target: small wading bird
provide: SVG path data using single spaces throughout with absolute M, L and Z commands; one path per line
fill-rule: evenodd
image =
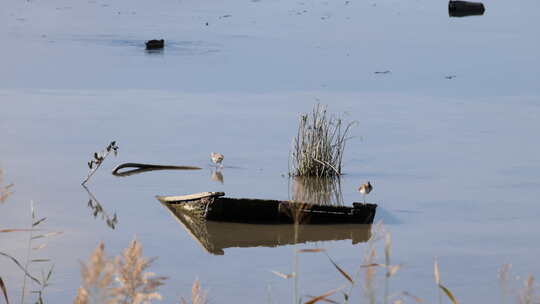
M 366 183 L 361 185 L 358 189 L 359 192 L 363 194 L 364 202 L 365 204 L 365 196 L 371 192 L 373 188 L 369 181 Z
M 210 156 L 213 163 L 217 166 L 221 168 L 223 168 L 222 162 L 224 158 L 223 154 L 214 152 L 212 152 Z

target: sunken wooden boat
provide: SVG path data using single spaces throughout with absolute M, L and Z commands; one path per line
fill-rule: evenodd
M 354 203 L 350 206 L 321 205 L 288 201 L 224 197 L 225 193 L 221 192 L 206 192 L 182 196 L 157 196 L 156 198 L 163 203 L 166 203 L 200 218 L 207 220 L 216 221 L 246 223 L 258 223 L 287 224 L 295 223 L 310 224 L 341 224 L 345 223 L 372 224 L 375 216 L 377 205 L 368 203 Z
M 259 224 L 224 222 L 208 221 L 190 212 L 186 212 L 178 203 L 161 203 L 182 226 L 185 230 L 206 252 L 216 255 L 225 255 L 225 249 L 232 248 L 273 247 L 312 242 L 344 240 L 351 240 L 353 245 L 368 241 L 371 237 L 371 224 L 365 224 L 315 225 L 273 224 Z

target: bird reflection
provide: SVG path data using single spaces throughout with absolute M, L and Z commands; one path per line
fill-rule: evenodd
M 216 169 L 211 171 L 211 179 L 212 181 L 221 182 L 219 183 L 224 184 L 224 178 L 222 172 L 220 170 Z

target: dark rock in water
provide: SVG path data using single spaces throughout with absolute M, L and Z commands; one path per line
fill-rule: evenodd
M 451 17 L 461 17 L 477 15 L 483 15 L 485 11 L 485 7 L 484 7 L 483 3 L 477 2 L 459 1 L 455 1 L 451 0 L 448 5 L 449 15 Z
M 163 49 L 164 47 L 164 40 L 162 39 L 160 40 L 150 40 L 145 43 L 146 45 L 146 49 L 149 50 Z

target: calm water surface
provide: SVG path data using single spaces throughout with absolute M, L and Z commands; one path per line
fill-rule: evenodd
M 356 189 L 360 183 L 370 179 L 375 188 L 368 199 L 379 204 L 377 220 L 383 220 L 392 237 L 394 261 L 405 265 L 391 282 L 392 291 L 408 290 L 430 302 L 438 300 L 432 273 L 434 257 L 440 261 L 443 281 L 463 303 L 500 301 L 497 271 L 503 263 L 512 263 L 515 275 L 539 274 L 540 146 L 538 139 L 540 108 L 540 40 L 537 1 L 488 1 L 484 17 L 448 18 L 446 1 L 241 1 L 92 1 L 77 3 L 59 0 L 46 2 L 6 0 L 0 12 L 0 130 L 0 166 L 4 171 L 4 182 L 14 182 L 14 194 L 0 208 L 0 229 L 25 227 L 30 221 L 30 200 L 34 201 L 39 215 L 48 217 L 45 228 L 65 233 L 51 239 L 38 256 L 52 258 L 56 270 L 45 298 L 51 303 L 70 303 L 79 285 L 79 264 L 101 240 L 110 255 L 117 255 L 134 237 L 143 243 L 146 256 L 159 256 L 151 271 L 171 278 L 161 290 L 168 304 L 189 293 L 191 284 L 198 277 L 208 289 L 213 303 L 250 303 L 267 301 L 269 292 L 274 303 L 287 303 L 292 297 L 292 283 L 277 277 L 269 271 L 291 272 L 294 248 L 283 231 L 279 240 L 252 241 L 249 235 L 240 233 L 237 240 L 220 238 L 223 255 L 211 254 L 198 244 L 171 213 L 155 199 L 154 195 L 176 195 L 207 191 L 223 191 L 233 197 L 289 199 L 288 156 L 299 113 L 309 111 L 316 102 L 327 104 L 330 111 L 359 122 L 347 147 L 341 184 L 345 203 L 362 200 Z M 345 282 L 323 255 L 300 256 L 300 293 L 314 295 L 341 285 Z M 340 266 L 353 273 L 360 264 L 365 248 L 364 237 L 356 238 L 336 231 L 337 236 L 306 239 L 301 248 L 325 247 Z M 113 140 L 120 144 L 120 155 L 107 161 L 87 186 L 109 215 L 118 214 L 116 230 L 110 229 L 102 219 L 93 217 L 88 194 L 80 185 L 89 156 Z M 109 174 L 111 169 L 122 161 L 203 166 L 201 171 L 160 171 L 120 178 Z M 0 236 L 0 250 L 21 258 L 25 256 L 27 235 L 13 233 Z M 22 282 L 21 272 L 8 260 L 1 259 L 0 273 L 16 300 Z M 224 154 L 223 184 L 213 180 L 208 155 L 214 150 Z M 152 38 L 165 38 L 168 44 L 162 53 L 145 53 L 143 41 Z M 246 228 L 231 225 L 216 229 L 233 233 Z

